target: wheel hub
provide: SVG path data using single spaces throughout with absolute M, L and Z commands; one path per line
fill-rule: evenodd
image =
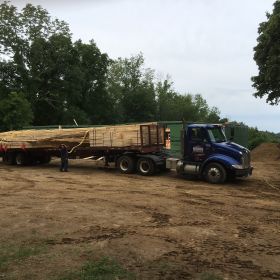
M 140 167 L 141 172 L 143 173 L 147 173 L 149 171 L 150 167 L 148 163 L 146 162 L 141 162 Z
M 218 168 L 213 167 L 211 168 L 210 168 L 208 172 L 209 176 L 211 176 L 213 178 L 220 178 L 221 176 L 221 174 Z
M 124 160 L 122 160 L 120 164 L 121 169 L 124 171 L 128 170 L 128 165 L 129 167 L 128 161 Z

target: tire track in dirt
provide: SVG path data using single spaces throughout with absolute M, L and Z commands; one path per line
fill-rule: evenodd
M 210 271 L 214 269 L 223 271 L 236 277 L 238 274 L 238 279 L 244 279 L 244 275 L 247 275 L 246 279 L 280 279 L 280 272 L 271 271 L 253 263 L 253 261 L 241 259 L 238 255 L 242 255 L 256 252 L 252 249 L 246 248 L 245 252 L 240 249 L 240 244 L 230 241 L 210 239 L 206 239 L 198 248 L 176 243 L 178 250 L 169 252 L 165 254 L 160 258 L 157 261 L 167 260 L 172 263 L 184 263 L 185 270 L 180 266 L 181 272 L 186 272 L 191 274 L 200 273 L 204 271 Z M 193 279 L 193 275 L 192 277 L 185 279 Z
M 47 236 L 49 244 L 55 252 L 61 253 L 65 247 L 72 250 L 88 247 L 99 248 L 103 255 L 114 253 L 133 270 L 139 270 L 144 279 L 162 280 L 171 279 L 195 279 L 200 272 L 213 271 L 230 279 L 280 279 L 277 264 L 280 252 L 278 241 L 279 223 L 277 201 L 280 201 L 280 195 L 257 179 L 242 180 L 221 186 L 215 186 L 199 181 L 184 181 L 174 175 L 152 177 L 148 180 L 140 176 L 117 175 L 115 171 L 104 172 L 96 169 L 92 173 L 89 166 L 84 173 L 83 167 L 75 169 L 69 174 L 62 174 L 48 167 L 42 169 L 38 167 L 31 172 L 26 169 L 13 169 L 12 173 L 7 172 L 6 178 L 15 178 L 8 183 L 12 190 L 18 187 L 18 175 L 34 181 L 35 187 L 25 192 L 19 193 L 15 199 L 7 197 L 0 202 L 10 211 L 15 211 L 20 199 L 23 209 L 15 216 L 6 217 L 3 210 L 1 217 L 3 227 L 0 234 L 6 234 L 5 225 L 11 225 L 7 234 L 16 234 L 13 223 L 21 222 L 20 235 L 16 235 L 19 240 L 30 237 L 30 224 L 26 222 L 27 213 L 35 223 L 41 222 L 47 226 L 40 228 L 40 234 Z M 158 252 L 153 259 L 145 259 L 146 254 L 140 258 L 143 243 L 149 249 Z M 38 211 L 40 205 L 46 206 L 46 202 L 55 204 L 49 206 L 52 212 L 46 214 L 47 210 Z M 33 211 L 24 210 L 24 204 L 38 203 Z M 75 212 L 69 211 L 77 205 Z M 44 262 L 40 262 L 42 269 L 44 269 Z M 203 234 L 210 231 L 216 234 Z M 5 172 L 0 168 L 1 176 Z
M 14 188 L 8 188 L 2 189 L 5 190 L 5 194 L 15 194 L 22 191 L 27 190 L 35 189 L 33 188 L 36 186 L 36 182 L 34 180 L 28 179 L 26 177 L 19 175 L 16 177 L 18 184 L 15 184 L 17 185 L 12 187 Z M 13 181 L 16 179 L 14 178 L 8 178 L 3 177 L 0 179 L 4 180 Z M 27 186 L 20 186 L 23 184 L 24 185 L 26 182 Z
M 201 203 L 202 204 L 201 205 L 205 204 L 203 205 L 218 205 L 222 206 L 225 205 L 225 202 L 217 201 L 218 200 L 213 200 L 213 196 L 211 200 L 211 198 L 206 198 L 205 196 L 197 195 L 192 194 L 187 192 L 183 192 L 179 194 L 178 197 L 183 197 L 190 198 L 190 201 L 195 202 Z M 202 203 L 200 202 L 204 202 Z

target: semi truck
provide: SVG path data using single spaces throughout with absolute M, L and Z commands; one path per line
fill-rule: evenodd
M 82 158 L 105 159 L 105 164 L 114 163 L 117 169 L 122 173 L 127 174 L 135 172 L 145 176 L 152 175 L 161 170 L 171 169 L 176 170 L 178 174 L 196 175 L 213 184 L 220 184 L 231 178 L 251 176 L 253 169 L 251 165 L 250 150 L 227 139 L 221 124 L 208 124 L 182 123 L 181 138 L 181 157 L 173 157 L 166 148 L 171 145 L 168 132 L 162 123 L 148 123 L 144 124 L 135 124 L 131 126 L 116 126 L 101 128 L 89 128 L 81 130 L 77 129 L 67 130 L 67 137 L 58 130 L 49 130 L 47 135 L 39 139 L 32 135 L 32 131 L 28 133 L 28 140 L 21 135 L 16 137 L 7 134 L 0 134 L 0 154 L 4 163 L 22 165 L 33 163 L 48 163 L 52 157 L 60 157 L 59 143 L 68 143 L 69 153 L 70 158 Z
M 167 168 L 176 169 L 179 174 L 197 175 L 200 176 L 210 183 L 224 183 L 227 179 L 239 177 L 247 177 L 252 175 L 252 171 L 250 151 L 246 148 L 227 139 L 224 132 L 223 125 L 219 124 L 184 124 L 181 137 L 181 158 L 168 158 L 166 162 Z

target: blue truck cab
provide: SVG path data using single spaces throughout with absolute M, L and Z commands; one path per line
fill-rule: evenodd
M 223 183 L 229 178 L 242 177 L 246 177 L 252 174 L 253 169 L 251 166 L 250 151 L 246 148 L 237 144 L 227 140 L 222 125 L 218 124 L 189 124 L 184 126 L 182 133 L 181 143 L 182 157 L 180 160 L 171 159 L 167 166 L 171 167 L 172 165 L 176 164 L 176 169 L 179 174 L 194 174 L 202 176 L 207 181 L 211 183 Z

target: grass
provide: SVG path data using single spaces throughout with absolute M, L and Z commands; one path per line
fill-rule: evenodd
M 200 276 L 200 280 L 223 280 L 223 278 L 213 273 L 210 273 L 206 272 L 208 273 L 204 273 Z
M 75 270 L 65 271 L 60 274 L 56 274 L 50 277 L 51 279 L 60 280 L 135 280 L 136 276 L 132 273 L 128 271 L 115 261 L 109 258 L 103 258 L 98 260 L 94 260 L 93 256 L 89 256 L 88 261 L 83 265 L 79 268 Z M 47 245 L 35 243 L 37 244 L 23 244 L 18 246 L 14 245 L 0 245 L 0 278 L 4 276 L 7 277 L 8 275 L 8 271 L 13 265 L 17 265 L 21 262 L 26 260 L 32 256 L 38 255 L 45 252 Z M 206 272 L 199 276 L 199 280 L 223 280 L 223 278 L 215 274 L 210 272 Z M 158 270 L 162 272 L 170 269 L 169 263 L 160 263 Z M 36 279 L 30 273 L 30 277 L 26 278 L 27 276 L 23 279 Z
M 108 258 L 104 258 L 98 261 L 91 261 L 82 266 L 80 270 L 72 272 L 67 272 L 62 276 L 57 279 L 59 280 L 101 280 L 130 279 L 135 279 L 134 275 L 123 268 L 119 264 L 112 260 Z
M 19 246 L 11 245 L 1 245 L 0 248 L 0 271 L 4 271 L 6 270 L 9 263 L 14 262 L 18 262 L 26 259 L 30 257 L 30 256 L 37 255 L 41 253 L 45 250 L 45 246 L 38 244 L 34 245 L 30 244 L 24 244 Z

